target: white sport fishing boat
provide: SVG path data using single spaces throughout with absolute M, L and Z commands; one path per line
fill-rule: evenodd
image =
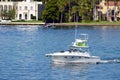
M 79 35 L 83 37 L 81 38 L 75 39 L 75 42 L 73 42 L 69 49 L 70 50 L 57 52 L 54 53 L 46 54 L 47 57 L 51 57 L 54 64 L 55 63 L 95 63 L 95 64 L 100 62 L 100 57 L 96 56 L 91 56 L 89 51 L 88 40 L 88 35 L 86 34 L 83 34 Z

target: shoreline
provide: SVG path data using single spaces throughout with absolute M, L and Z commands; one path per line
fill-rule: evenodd
M 45 23 L 43 22 L 12 22 L 4 23 L 0 22 L 0 25 L 45 25 Z
M 49 23 L 50 25 L 61 26 L 76 26 L 74 25 L 83 26 L 120 26 L 120 24 L 105 24 L 95 23 L 97 24 L 93 23 L 95 24 L 91 23 Z
M 4 23 L 0 22 L 0 25 L 39 25 L 43 26 L 44 25 L 48 25 L 61 26 L 76 26 L 74 25 L 83 26 L 120 26 L 120 24 L 110 23 L 112 24 L 106 23 L 108 24 L 100 23 L 49 23 L 45 24 L 44 22 L 14 22 Z

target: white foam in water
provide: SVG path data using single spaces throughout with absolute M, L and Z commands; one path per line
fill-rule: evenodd
M 100 63 L 120 63 L 120 60 L 118 59 L 115 59 L 111 60 L 101 60 Z

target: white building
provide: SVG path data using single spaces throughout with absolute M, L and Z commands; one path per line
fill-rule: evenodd
M 41 14 L 39 13 L 41 13 L 42 9 L 43 8 L 39 9 L 41 7 L 40 5 L 42 5 L 42 2 L 37 2 L 32 0 L 28 0 L 18 1 L 20 2 L 16 1 L 18 2 L 13 2 L 10 0 L 0 0 L 0 12 L 1 12 L 5 10 L 10 11 L 8 10 L 13 9 L 13 6 L 15 8 L 16 12 L 15 19 L 18 20 L 31 20 L 33 17 L 36 18 L 37 21 L 38 19 L 39 18 Z M 3 18 L 1 16 L 0 14 L 0 18 Z M 40 7 L 38 7 L 39 5 Z M 39 11 L 40 9 L 41 11 Z

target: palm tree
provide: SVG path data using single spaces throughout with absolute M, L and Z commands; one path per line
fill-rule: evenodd
M 103 12 L 99 11 L 99 19 L 101 22 L 102 18 L 102 13 Z M 98 4 L 99 3 L 102 1 L 98 0 Z
M 71 12 L 70 14 L 71 4 L 70 6 L 71 2 L 70 0 L 69 1 L 69 17 L 68 21 L 70 22 L 71 18 Z
M 84 18 L 85 9 L 84 9 L 86 5 L 86 0 L 82 1 L 83 0 L 80 0 L 78 4 L 79 6 L 80 11 L 79 9 L 79 14 L 81 17 L 81 18 L 83 22 Z
M 115 15 L 118 15 L 120 12 L 120 8 L 118 4 L 120 1 L 120 0 L 117 0 L 117 14 Z M 116 16 L 116 17 L 117 17 L 118 16 Z
M 74 22 L 78 21 L 78 17 L 77 14 L 78 10 L 78 6 L 73 6 L 72 9 L 72 13 L 74 16 Z
M 45 4 L 50 0 L 40 0 L 44 3 L 42 4 Z
M 96 20 L 96 7 L 95 0 L 92 0 L 92 4 L 93 10 L 93 20 Z
M 7 10 L 4 10 L 4 12 L 3 10 L 1 14 L 2 18 L 3 19 L 7 19 L 7 14 L 8 16 Z
M 114 0 L 114 21 L 117 21 L 116 10 L 117 4 L 116 0 Z
M 110 20 L 109 15 L 109 0 L 106 0 L 107 10 L 106 14 L 107 20 L 108 22 Z
M 81 17 L 83 22 L 83 20 L 90 20 L 90 18 L 92 14 L 91 0 L 79 0 L 78 4 L 79 6 L 80 11 L 79 9 L 79 14 Z
M 68 0 L 58 0 L 57 4 L 60 12 L 60 22 L 62 23 L 63 18 L 63 14 L 67 1 Z

